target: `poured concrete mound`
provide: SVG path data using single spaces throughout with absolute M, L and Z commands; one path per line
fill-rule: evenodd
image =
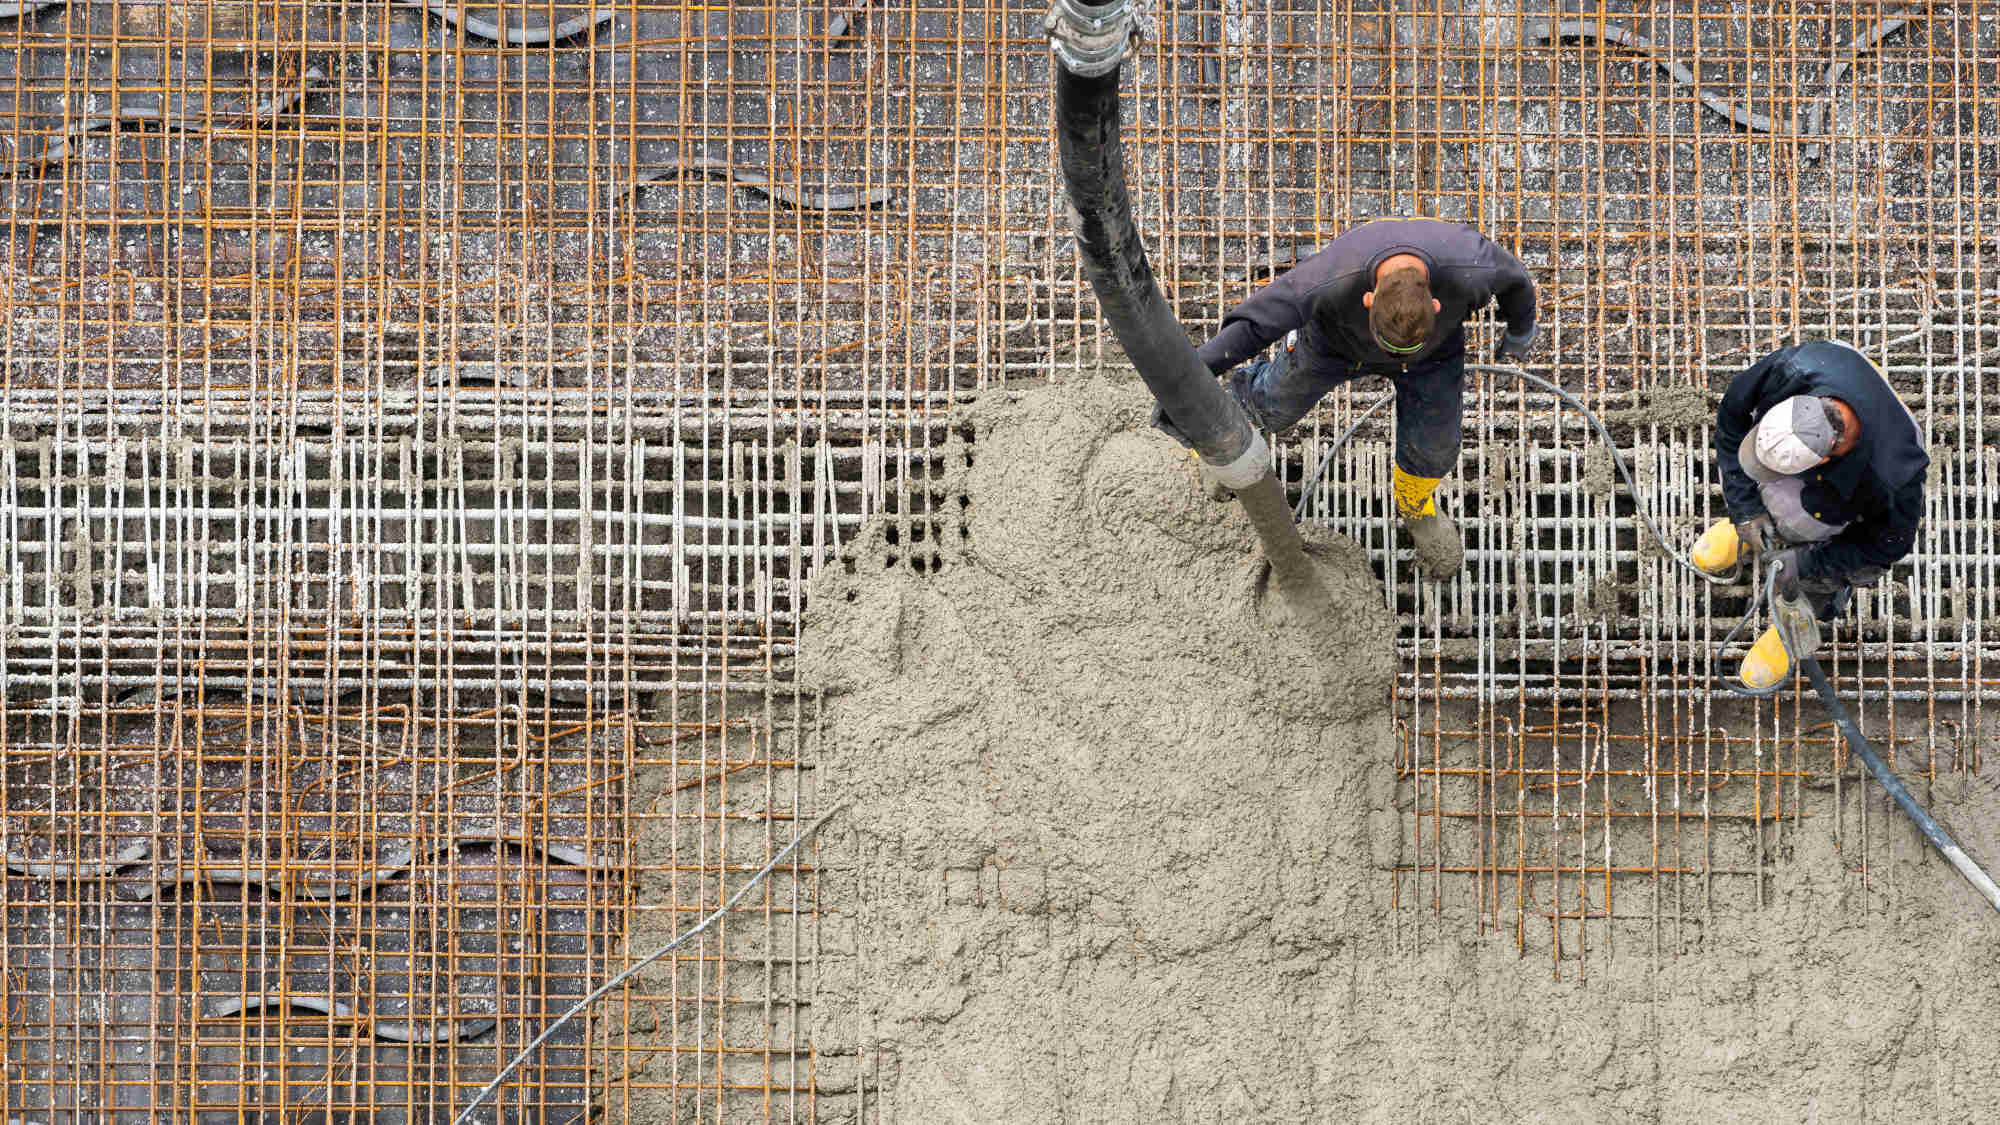
M 840 850 L 860 860 L 858 955 L 830 980 L 821 1010 L 901 1060 L 893 1101 L 904 1122 L 1090 1120 L 1124 1103 L 1153 1120 L 1168 1105 L 1247 1111 L 1313 1069 L 1288 1043 L 1311 1007 L 1296 978 L 1326 964 L 1362 915 L 1368 809 L 1388 805 L 1391 622 L 1358 548 L 1327 543 L 1324 571 L 1344 617 L 1324 627 L 1345 640 L 1342 660 L 1327 665 L 1303 630 L 1268 625 L 1255 537 L 1237 505 L 1206 501 L 1185 453 L 1145 425 L 1149 401 L 1138 384 L 1104 379 L 981 402 L 948 456 L 944 511 L 964 527 L 945 527 L 939 565 L 910 568 L 911 532 L 879 523 L 844 566 L 829 566 L 813 592 L 805 676 L 825 689 L 831 788 L 855 799 Z
M 822 1117 L 907 1124 L 1093 1122 L 1994 1120 L 2000 1113 L 2000 930 L 1913 849 L 1900 877 L 1915 887 L 1892 918 L 1856 901 L 1837 854 L 1802 844 L 1766 910 L 1722 919 L 1691 956 L 1657 958 L 1645 949 L 1600 951 L 1588 974 L 1554 982 L 1547 959 L 1520 958 L 1511 939 L 1392 931 L 1386 901 L 1398 848 L 1390 705 L 1393 624 L 1360 551 L 1336 539 L 1316 545 L 1338 612 L 1313 626 L 1276 621 L 1250 530 L 1237 508 L 1201 499 L 1187 455 L 1145 425 L 1147 397 L 1128 376 L 987 396 L 958 424 L 925 513 L 880 519 L 814 581 L 800 673 L 823 696 L 821 757 L 829 791 L 854 802 L 824 840 L 825 900 L 850 917 L 831 932 L 813 1005 Z

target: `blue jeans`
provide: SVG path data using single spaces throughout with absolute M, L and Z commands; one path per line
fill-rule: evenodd
M 1461 332 L 1444 341 L 1438 350 L 1409 365 L 1370 365 L 1315 351 L 1302 340 L 1293 346 L 1279 345 L 1270 356 L 1232 372 L 1229 388 L 1253 421 L 1268 433 L 1280 433 L 1297 423 L 1324 396 L 1340 384 L 1371 375 L 1390 379 L 1396 394 L 1395 462 L 1407 475 L 1437 479 L 1450 474 L 1460 455 L 1466 346 Z

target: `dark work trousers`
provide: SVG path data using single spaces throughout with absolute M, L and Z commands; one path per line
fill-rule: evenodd
M 1442 478 L 1451 472 L 1460 455 L 1466 344 L 1461 331 L 1442 342 L 1438 350 L 1409 365 L 1372 365 L 1310 351 L 1304 343 L 1277 346 L 1269 357 L 1241 368 L 1230 377 L 1230 389 L 1254 422 L 1269 433 L 1280 433 L 1297 423 L 1325 394 L 1343 383 L 1375 375 L 1392 381 L 1396 396 L 1395 464 L 1411 477 Z
M 1800 589 L 1814 609 L 1818 619 L 1823 622 L 1833 622 L 1846 610 L 1857 587 L 1872 586 L 1880 579 L 1884 572 L 1881 568 L 1865 567 L 1858 571 L 1831 577 L 1801 578 Z

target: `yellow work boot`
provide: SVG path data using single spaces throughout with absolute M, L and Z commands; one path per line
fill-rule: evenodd
M 1754 690 L 1764 690 L 1782 682 L 1791 672 L 1791 661 L 1775 626 L 1766 629 L 1746 655 L 1738 672 L 1745 685 Z
M 1697 568 L 1709 574 L 1720 576 L 1732 572 L 1738 565 L 1740 541 L 1733 522 L 1725 518 L 1714 523 L 1699 537 L 1692 551 L 1692 561 Z
M 1392 489 L 1398 514 L 1406 520 L 1436 514 L 1434 494 L 1443 478 L 1431 477 L 1417 477 L 1406 472 L 1399 466 L 1392 466 Z
M 1442 478 L 1416 477 L 1394 465 L 1392 475 L 1393 494 L 1403 529 L 1411 538 L 1419 571 L 1433 581 L 1446 581 L 1462 569 L 1464 560 L 1462 541 L 1456 525 L 1437 509 L 1434 496 Z

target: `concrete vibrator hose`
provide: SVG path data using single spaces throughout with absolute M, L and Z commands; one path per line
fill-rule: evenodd
M 1064 182 L 1072 209 L 1082 266 L 1114 335 L 1160 406 L 1200 456 L 1214 479 L 1234 493 L 1252 522 L 1281 593 L 1307 607 L 1324 594 L 1272 467 L 1269 447 L 1226 391 L 1216 382 L 1159 289 L 1131 213 L 1119 124 L 1120 70 L 1138 30 L 1133 0 L 1091 3 L 1080 0 L 1055 0 L 1044 23 L 1055 57 L 1055 117 Z
M 1812 651 L 1800 651 L 1789 629 L 1780 627 L 1779 636 L 1791 661 L 1801 668 L 1849 746 L 1937 852 L 1996 910 L 2000 912 L 2000 885 L 1964 851 L 1942 824 L 1922 806 L 1875 750 L 1840 701 Z M 1646 531 L 1677 565 L 1711 585 L 1727 584 L 1734 580 L 1705 573 L 1674 549 L 1652 517 L 1607 427 L 1592 410 L 1556 383 L 1513 366 L 1470 364 L 1466 369 L 1509 376 L 1548 391 L 1580 415 L 1591 425 L 1614 463 Z M 1371 405 L 1330 445 L 1314 470 L 1305 477 L 1294 518 L 1302 518 L 1308 497 L 1329 469 L 1336 454 L 1370 417 L 1394 400 L 1393 392 Z M 1762 585 L 1763 602 L 1775 620 L 1781 616 L 1777 584 L 1779 576 L 1774 566 Z M 1757 699 L 1774 695 L 1783 687 L 1783 681 L 1765 689 L 1753 689 L 1721 678 L 1722 686 L 1735 695 Z M 1755 615 L 1747 612 L 1719 645 L 1725 649 Z

